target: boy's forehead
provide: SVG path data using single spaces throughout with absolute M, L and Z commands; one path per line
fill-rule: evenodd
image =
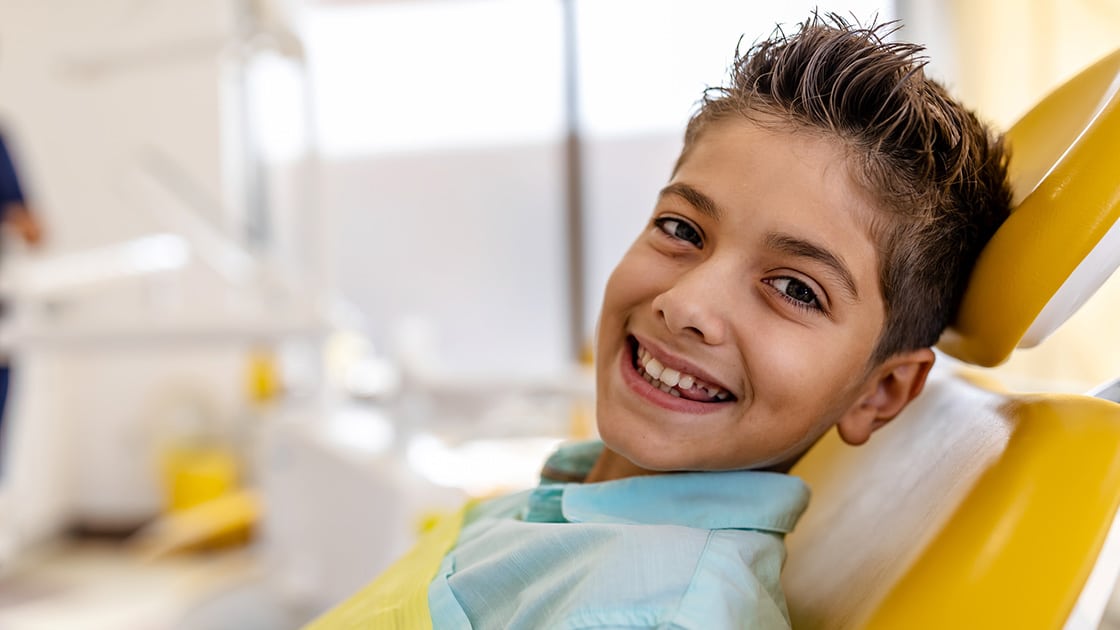
M 660 194 L 680 194 L 700 210 L 714 216 L 737 207 L 750 206 L 752 199 L 785 205 L 796 205 L 799 210 L 824 212 L 842 209 L 849 222 L 863 227 L 871 241 L 877 241 L 877 227 L 891 216 L 863 176 L 862 161 L 854 148 L 837 134 L 814 128 L 769 114 L 753 114 L 711 123 L 685 147 L 670 181 Z M 766 171 L 770 176 L 764 188 L 726 195 L 727 199 L 711 199 L 712 192 L 700 198 L 678 188 L 683 182 L 693 189 L 704 190 L 703 182 L 726 176 L 729 172 L 747 182 L 750 171 Z M 820 202 L 815 204 L 804 203 L 814 197 Z

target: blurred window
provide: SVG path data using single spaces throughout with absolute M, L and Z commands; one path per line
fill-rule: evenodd
M 555 138 L 563 122 L 561 5 L 553 0 L 422 0 L 406 2 L 349 3 L 313 10 L 307 31 L 318 104 L 318 129 L 324 153 L 332 155 L 532 142 Z
M 304 26 L 314 94 L 317 135 L 323 158 L 324 205 L 331 211 L 331 255 L 338 288 L 368 316 L 380 342 L 394 343 L 401 321 L 432 331 L 443 364 L 469 370 L 555 370 L 570 361 L 564 166 L 565 100 L 564 0 L 425 0 L 395 1 L 321 0 L 311 6 Z M 739 38 L 745 48 L 780 22 L 791 25 L 806 18 L 818 2 L 763 3 L 728 0 L 575 0 L 579 120 L 583 151 L 585 340 L 590 341 L 606 277 L 643 222 L 677 155 L 684 125 L 705 87 L 722 83 Z M 863 0 L 819 5 L 865 21 L 892 17 L 886 1 Z
M 318 99 L 318 129 L 327 155 L 466 145 L 492 145 L 554 138 L 563 123 L 563 0 L 417 0 L 323 4 L 311 11 L 307 27 Z M 893 14 L 889 0 L 761 3 L 730 0 L 577 0 L 581 117 L 584 131 L 591 134 L 678 133 L 704 87 L 721 83 L 740 35 L 745 48 L 779 23 L 792 24 L 804 18 L 816 7 L 866 21 L 875 16 L 889 20 Z

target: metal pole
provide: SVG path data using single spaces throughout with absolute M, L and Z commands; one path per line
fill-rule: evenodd
M 580 131 L 579 78 L 576 0 L 562 0 L 563 10 L 563 25 L 565 120 L 565 183 L 569 316 L 569 331 L 571 356 L 576 362 L 582 358 L 584 346 L 585 324 L 583 208 L 583 161 Z

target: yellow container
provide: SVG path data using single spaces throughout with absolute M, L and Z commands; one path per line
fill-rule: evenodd
M 192 445 L 170 447 L 163 453 L 162 462 L 167 510 L 172 513 L 185 510 L 215 499 L 235 490 L 238 478 L 238 468 L 236 458 L 232 452 L 219 446 Z

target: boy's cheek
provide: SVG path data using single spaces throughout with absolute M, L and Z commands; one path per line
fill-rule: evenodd
M 638 300 L 644 295 L 651 292 L 656 292 L 657 288 L 653 279 L 653 274 L 649 272 L 647 268 L 628 254 L 612 273 L 606 286 L 604 298 L 604 316 L 610 315 L 605 309 L 619 307 L 626 303 Z
M 614 269 L 608 283 L 608 289 L 622 295 L 630 295 L 643 296 L 651 299 L 658 294 L 671 288 L 686 268 L 682 264 L 670 258 L 656 253 L 640 244 L 635 244 Z

